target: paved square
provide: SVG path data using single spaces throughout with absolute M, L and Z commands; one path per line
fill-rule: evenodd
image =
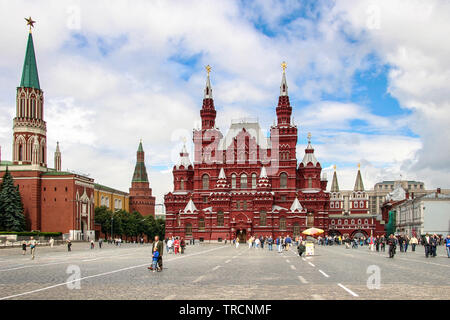
M 30 255 L 22 256 L 20 249 L 0 249 L 0 299 L 193 299 L 230 299 L 234 300 L 263 299 L 450 299 L 449 261 L 443 247 L 439 247 L 438 257 L 425 259 L 422 246 L 415 252 L 398 252 L 394 259 L 387 258 L 387 253 L 370 252 L 367 247 L 346 250 L 344 246 L 316 247 L 316 256 L 301 259 L 294 251 L 278 252 L 252 248 L 242 244 L 238 249 L 229 244 L 207 244 L 188 246 L 185 255 L 164 254 L 164 272 L 151 272 L 147 268 L 150 264 L 150 245 L 124 244 L 120 247 L 104 244 L 103 248 L 90 250 L 88 244 L 75 243 L 72 252 L 67 252 L 65 246 L 38 248 L 36 259 L 31 261 Z M 379 289 L 371 289 L 377 282 L 375 276 L 379 270 Z

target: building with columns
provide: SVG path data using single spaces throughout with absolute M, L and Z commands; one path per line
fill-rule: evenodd
M 372 232 L 380 229 L 368 211 L 368 198 L 364 188 L 359 170 L 354 190 L 350 195 L 350 205 L 349 212 L 355 220 L 350 229 L 343 225 L 339 228 L 331 227 L 332 221 L 337 225 L 337 219 L 330 218 L 330 213 L 340 216 L 344 216 L 343 199 L 338 187 L 337 176 L 333 178 L 334 192 L 326 192 L 327 180 L 322 173 L 322 167 L 315 155 L 310 133 L 302 161 L 297 161 L 296 153 L 298 129 L 291 119 L 292 108 L 290 104 L 285 70 L 287 65 L 284 62 L 278 104 L 275 110 L 277 120 L 271 128 L 269 137 L 264 136 L 257 121 L 244 119 L 232 122 L 227 134 L 223 135 L 215 123 L 217 113 L 214 105 L 213 94 L 208 67 L 202 107 L 200 111 L 201 128 L 193 130 L 194 163 L 191 162 L 185 145 L 181 151 L 179 161 L 173 168 L 174 189 L 165 195 L 166 219 L 166 237 L 179 236 L 188 239 L 220 241 L 237 237 L 243 242 L 253 235 L 278 237 L 287 235 L 300 236 L 302 231 L 313 226 L 335 234 L 347 233 L 352 236 L 360 233 L 366 236 Z M 334 198 L 332 210 L 330 206 L 330 196 Z

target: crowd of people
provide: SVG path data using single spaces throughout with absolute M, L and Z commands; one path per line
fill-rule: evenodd
M 166 250 L 168 254 L 184 254 L 185 249 L 186 245 L 184 238 L 176 237 L 172 237 L 170 238 L 166 238 L 165 241 L 166 246 Z

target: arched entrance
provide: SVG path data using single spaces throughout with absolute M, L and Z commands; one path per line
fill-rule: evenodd
M 339 231 L 335 230 L 330 230 L 328 233 L 328 235 L 332 237 L 337 236 L 337 237 L 341 236 L 341 233 Z
M 236 235 L 239 241 L 239 243 L 246 243 L 247 240 L 246 229 L 244 228 L 240 229 L 238 229 L 236 233 Z
M 366 232 L 362 230 L 355 230 L 357 231 L 353 232 L 352 237 L 354 239 L 359 239 L 363 237 L 366 238 L 368 237 Z

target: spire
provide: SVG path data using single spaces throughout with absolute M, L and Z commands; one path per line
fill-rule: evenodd
M 262 166 L 260 176 L 258 180 L 257 187 L 260 191 L 269 190 L 270 188 L 270 183 L 266 170 L 264 166 Z
M 361 174 L 360 169 L 360 164 L 358 164 L 358 171 L 355 183 L 354 190 L 355 191 L 364 191 L 364 188 Z
M 280 94 L 277 109 L 276 107 L 277 121 L 278 125 L 285 126 L 291 126 L 291 120 L 292 108 L 289 101 L 288 90 L 285 70 L 287 66 L 286 61 L 281 64 L 283 70 L 282 75 L 282 79 L 280 87 Z
M 205 68 L 207 72 L 207 76 L 206 85 L 204 92 L 204 96 L 202 108 L 200 112 L 201 117 L 202 121 L 202 130 L 211 129 L 215 128 L 215 124 L 216 112 L 214 105 L 214 101 L 212 97 L 212 87 L 210 81 L 210 77 L 209 75 L 211 71 L 211 67 L 208 64 Z
M 263 166 L 261 170 L 260 177 L 260 179 L 265 178 L 267 179 L 268 178 L 266 170 L 264 166 Z
M 223 167 L 222 167 L 219 174 L 218 179 L 226 179 L 226 177 Z
M 217 179 L 215 188 L 218 189 L 224 190 L 229 189 L 229 185 L 228 185 L 224 169 L 222 167 L 219 173 L 218 179 Z
M 178 164 L 176 165 L 176 169 L 180 169 L 181 165 L 182 167 L 183 165 L 184 169 L 188 169 L 189 166 L 193 166 L 192 165 L 190 161 L 189 154 L 187 151 L 186 145 L 184 142 L 182 150 L 180 153 L 180 158 Z
M 304 210 L 303 209 L 303 208 L 300 203 L 297 197 L 296 197 L 291 206 L 290 209 L 291 212 L 300 211 Z
M 204 92 L 204 99 L 208 99 L 208 98 L 212 99 L 212 89 L 210 81 L 210 77 L 209 75 L 211 71 L 211 68 L 208 64 L 205 68 L 207 72 L 207 77 L 206 84 Z
M 20 86 L 21 87 L 40 89 L 37 66 L 34 48 L 33 39 L 31 31 L 32 24 L 35 23 L 30 18 L 31 22 L 26 19 L 30 27 L 30 32 L 28 36 L 28 40 L 23 68 L 22 76 Z
M 314 154 L 314 149 L 311 144 L 311 133 L 308 133 L 308 144 L 306 149 L 305 150 L 305 154 L 303 159 L 302 162 L 304 166 L 308 166 L 306 165 L 311 162 L 314 165 L 312 166 L 316 166 L 318 162 Z
M 283 70 L 282 77 L 282 79 L 280 87 L 280 96 L 288 96 L 288 88 L 286 78 L 285 70 L 287 66 L 286 62 L 283 62 L 281 65 Z
M 191 197 L 185 208 L 183 211 L 185 213 L 189 213 L 187 212 L 194 213 L 196 210 L 197 212 L 197 209 L 192 199 Z
M 148 179 L 145 163 L 144 159 L 145 155 L 142 145 L 142 141 L 141 141 L 138 148 L 137 153 L 137 159 L 133 176 L 132 180 L 132 184 L 134 182 L 149 182 Z
M 59 146 L 59 142 L 57 142 L 56 150 L 54 156 L 54 162 L 55 170 L 58 172 L 62 171 L 61 170 L 61 154 Z
M 332 181 L 331 190 L 329 191 L 334 192 L 339 192 L 339 188 L 338 183 L 336 171 L 336 165 L 334 165 L 334 172 Z

